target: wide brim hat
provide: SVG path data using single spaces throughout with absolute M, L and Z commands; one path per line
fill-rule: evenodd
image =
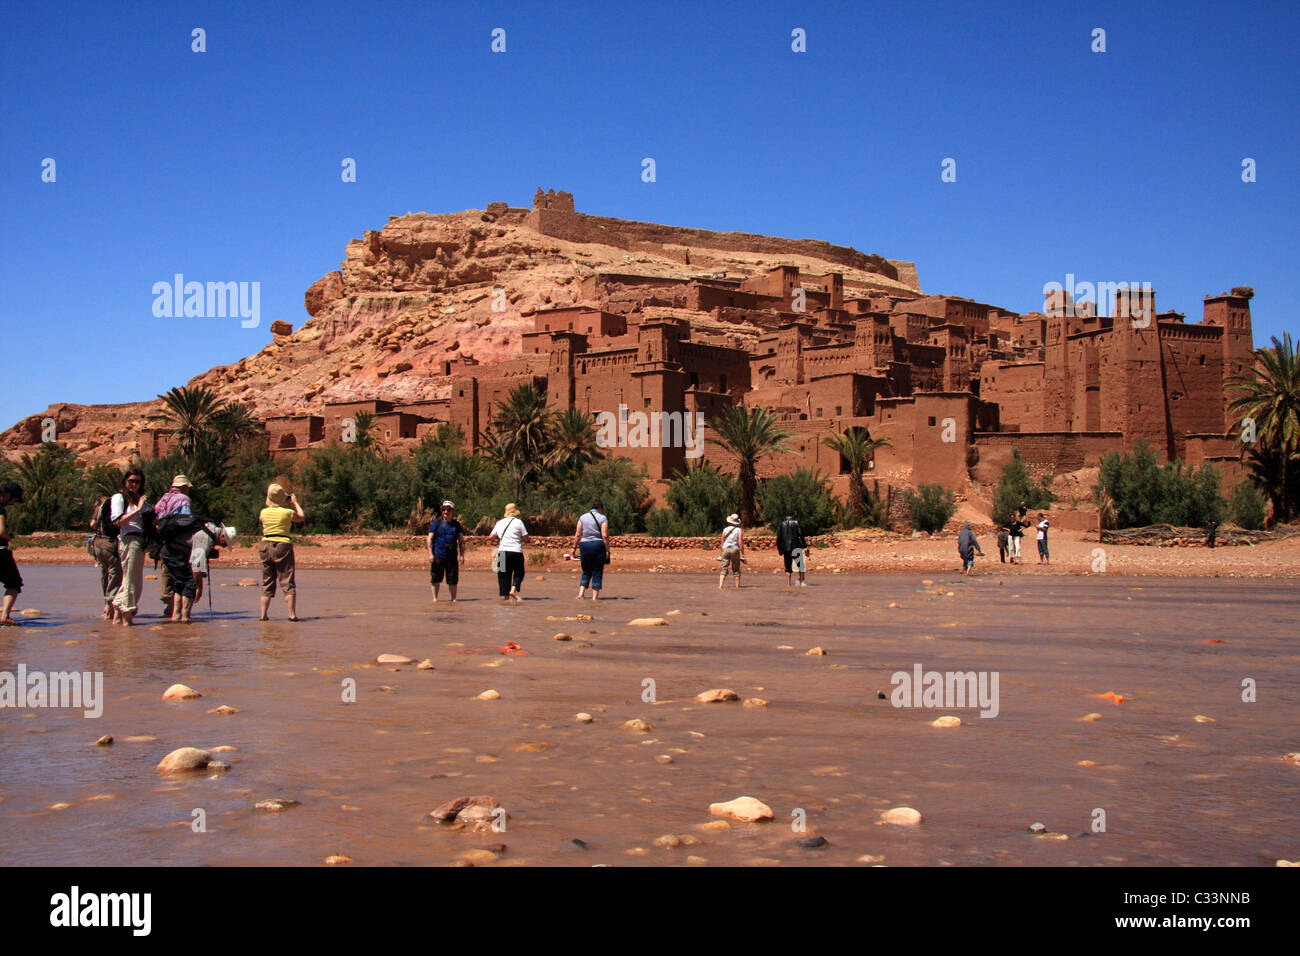
M 510 503 L 505 506 L 504 515 L 507 517 L 517 517 L 520 515 L 520 511 L 515 503 Z
M 232 526 L 222 526 L 222 533 L 226 539 L 227 545 L 232 547 L 235 545 L 238 533 L 236 529 Z
M 283 507 L 288 506 L 289 496 L 286 490 L 279 483 L 273 483 L 268 486 L 266 500 L 268 506 L 276 506 Z
M 171 487 L 175 488 L 192 487 L 192 483 L 186 475 L 182 474 L 178 474 L 174 476 Z
M 728 525 L 735 526 L 739 527 L 741 523 L 738 514 L 733 513 L 726 519 Z

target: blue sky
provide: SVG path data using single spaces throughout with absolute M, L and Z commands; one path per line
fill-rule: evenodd
M 815 238 L 918 263 L 922 287 L 1026 311 L 1039 307 L 1046 281 L 1151 281 L 1160 309 L 1174 308 L 1199 321 L 1203 295 L 1252 284 L 1256 345 L 1298 325 L 1284 297 L 1300 257 L 1300 189 L 1295 168 L 1300 9 L 1294 4 L 1131 3 L 675 4 L 314 3 L 297 8 L 274 3 L 24 5 L 8 9 L 0 45 L 4 101 L 0 140 L 4 376 L 0 428 L 57 401 L 93 403 L 142 400 L 264 347 L 272 319 L 304 322 L 303 291 L 342 260 L 346 242 L 406 211 L 450 212 L 501 200 L 527 207 L 536 186 L 572 191 L 579 211 L 679 225 Z M 154 317 L 152 285 L 179 272 L 194 280 L 261 282 L 261 326 L 249 330 L 236 319 Z M 340 181 L 342 158 L 357 160 L 357 183 Z M 642 158 L 656 159 L 657 182 L 641 182 Z M 506 53 L 490 52 L 494 27 L 506 29 Z M 791 52 L 792 29 L 806 30 L 807 53 Z M 1257 182 L 1242 183 L 1242 158 L 1256 160 Z M 945 157 L 956 159 L 957 182 L 940 182 Z M 193 28 L 206 30 L 206 53 L 191 52 Z M 1090 51 L 1095 27 L 1106 29 L 1106 53 Z M 56 160 L 56 182 L 41 182 L 44 158 Z

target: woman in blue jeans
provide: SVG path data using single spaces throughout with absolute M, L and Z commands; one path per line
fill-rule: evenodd
M 598 497 L 590 510 L 579 517 L 575 531 L 574 548 L 580 557 L 582 574 L 577 599 L 582 600 L 589 583 L 592 589 L 592 600 L 598 600 L 602 588 L 604 565 L 609 561 L 611 552 L 609 539 L 608 518 L 602 513 L 603 505 Z

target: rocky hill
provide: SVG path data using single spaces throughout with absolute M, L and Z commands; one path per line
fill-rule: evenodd
M 737 279 L 782 264 L 797 265 L 804 274 L 843 272 L 846 296 L 869 290 L 908 296 L 921 295 L 914 265 L 815 240 L 798 240 L 640 223 L 575 213 L 569 196 L 567 209 L 523 209 L 492 202 L 487 209 L 445 214 L 407 213 L 349 243 L 340 269 L 326 274 L 305 292 L 307 319 L 297 328 L 282 320 L 271 324 L 272 341 L 256 354 L 195 376 L 188 384 L 212 387 L 224 400 L 248 403 L 259 417 L 321 412 L 325 402 L 381 398 L 399 403 L 444 398 L 450 387 L 444 364 L 462 355 L 486 366 L 520 355 L 522 333 L 533 329 L 533 309 L 584 303 L 581 280 L 600 271 L 680 278 L 720 273 Z M 0 445 L 11 458 L 40 443 L 43 419 L 55 419 L 58 438 L 87 463 L 123 463 L 133 455 L 149 456 L 146 431 L 162 404 L 156 400 L 116 405 L 57 404 L 28 417 L 0 435 Z M 506 311 L 492 311 L 496 288 L 505 290 Z

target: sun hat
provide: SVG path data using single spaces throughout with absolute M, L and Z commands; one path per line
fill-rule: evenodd
M 506 505 L 504 511 L 504 516 L 509 517 L 518 517 L 520 514 L 517 504 L 512 502 Z
M 237 529 L 231 526 L 222 526 L 222 533 L 226 539 L 227 545 L 231 547 L 235 545 L 237 537 Z
M 738 514 L 733 513 L 726 519 L 728 525 L 736 526 L 740 526 L 741 523 Z
M 189 478 L 183 474 L 178 474 L 173 477 L 172 487 L 175 488 L 192 487 L 192 484 Z
M 288 494 L 280 484 L 276 483 L 271 483 L 268 487 L 267 492 L 266 503 L 268 507 L 276 506 L 281 507 L 286 507 L 289 499 Z

